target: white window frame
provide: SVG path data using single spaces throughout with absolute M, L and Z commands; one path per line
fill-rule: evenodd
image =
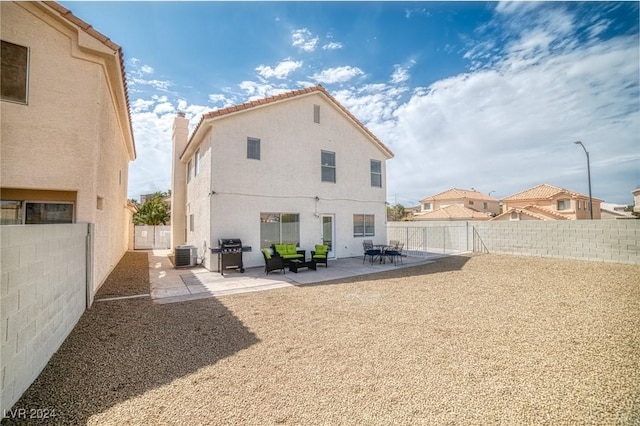
M 353 214 L 353 237 L 371 237 L 375 236 L 375 214 Z M 362 223 L 362 232 L 358 228 L 360 227 L 360 223 Z
M 378 160 L 371 159 L 370 162 L 371 185 L 373 187 L 382 188 L 382 161 Z M 374 165 L 378 166 L 379 171 L 374 171 Z M 380 180 L 377 183 L 376 180 Z M 375 184 L 378 183 L 380 184 Z
M 200 168 L 200 150 L 198 149 L 195 154 L 194 157 L 194 177 L 197 176 L 198 176 Z
M 569 199 L 559 199 L 558 201 L 557 199 L 556 207 L 558 211 L 566 211 L 571 210 L 571 200 Z M 563 207 L 561 209 L 561 202 Z
M 337 179 L 336 160 L 336 153 L 331 151 L 321 150 L 321 181 L 323 182 L 336 183 Z M 325 171 L 332 171 L 332 180 L 325 179 Z M 331 156 L 331 162 L 325 162 L 326 155 Z
M 71 222 L 44 222 L 47 223 L 75 223 L 75 203 L 71 201 L 52 201 L 30 200 L 24 200 L 22 203 L 22 224 L 30 225 L 32 223 L 27 223 L 27 204 L 48 204 L 71 205 Z M 42 222 L 32 224 L 43 224 Z
M 187 182 L 188 184 L 191 180 L 193 164 L 192 165 L 192 160 L 190 160 L 187 165 Z

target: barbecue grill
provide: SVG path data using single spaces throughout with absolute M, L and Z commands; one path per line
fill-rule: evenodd
M 226 269 L 234 269 L 238 270 L 242 273 L 244 273 L 243 258 L 243 252 L 248 252 L 252 251 L 251 246 L 243 246 L 242 241 L 236 238 L 231 239 L 218 239 L 218 247 L 211 249 L 213 254 L 214 253 L 218 254 L 218 269 L 223 276 Z

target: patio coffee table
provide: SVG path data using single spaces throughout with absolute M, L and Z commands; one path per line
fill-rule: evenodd
M 316 269 L 316 263 L 313 261 L 303 261 L 295 259 L 289 262 L 289 269 L 291 272 L 298 273 L 298 269 L 301 268 L 306 268 L 311 269 L 315 271 Z

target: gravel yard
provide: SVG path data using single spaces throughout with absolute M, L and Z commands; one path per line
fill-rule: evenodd
M 148 298 L 95 302 L 15 408 L 56 410 L 52 423 L 109 425 L 136 424 L 301 424 L 305 425 L 394 424 L 550 424 L 640 424 L 640 266 L 513 256 L 482 255 L 442 258 L 431 264 L 334 282 L 155 306 Z M 129 280 L 147 280 L 143 272 L 124 277 L 123 288 L 142 288 Z M 126 255 L 119 267 L 140 266 L 141 260 Z

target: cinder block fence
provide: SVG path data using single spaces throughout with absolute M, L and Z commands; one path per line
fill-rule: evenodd
M 92 286 L 90 268 L 92 224 L 58 224 L 54 225 L 0 226 L 1 247 L 0 258 L 1 283 L 0 302 L 0 409 L 4 415 L 38 376 L 72 330 L 91 301 L 87 297 L 87 288 Z
M 573 221 L 469 221 L 389 222 L 387 226 L 388 238 L 403 241 L 408 254 L 424 251 L 447 254 L 466 251 L 486 251 L 497 254 L 509 254 L 635 264 L 640 264 L 640 220 L 579 220 Z

